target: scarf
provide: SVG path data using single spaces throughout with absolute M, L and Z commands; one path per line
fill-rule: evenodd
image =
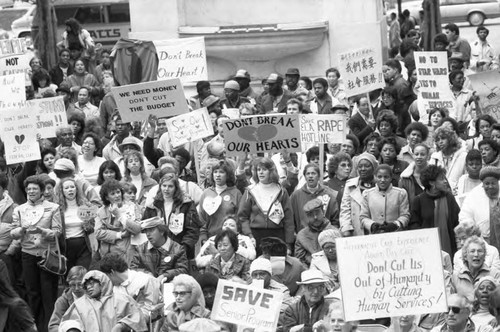
M 441 250 L 445 251 L 451 256 L 453 255 L 448 226 L 448 215 L 449 217 L 448 208 L 447 197 L 445 192 L 440 192 L 436 194 L 426 191 L 427 195 L 434 200 L 434 206 L 435 204 L 434 213 L 434 227 L 438 227 L 439 234 L 441 245 Z
M 223 256 L 220 257 L 221 267 L 221 272 L 222 276 L 225 276 L 229 274 L 232 267 L 233 263 L 235 259 L 235 254 L 233 254 L 231 258 L 227 261 L 223 261 L 225 260 L 221 257 Z
M 490 223 L 490 231 L 489 244 L 497 248 L 499 247 L 500 243 L 500 203 L 499 199 L 490 199 L 490 219 L 489 217 Z

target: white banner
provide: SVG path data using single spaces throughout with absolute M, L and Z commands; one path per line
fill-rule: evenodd
M 25 77 L 24 73 L 19 73 L 11 75 L 0 76 L 0 110 L 5 109 L 9 109 L 13 108 L 22 107 L 26 100 L 25 85 Z
M 206 108 L 202 108 L 191 112 L 179 115 L 175 117 L 167 119 L 166 122 L 171 143 L 174 148 L 185 144 L 189 142 L 204 138 L 213 135 L 214 133 L 211 121 Z

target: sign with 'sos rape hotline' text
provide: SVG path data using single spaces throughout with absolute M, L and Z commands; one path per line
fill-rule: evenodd
M 211 315 L 211 319 L 230 323 L 255 329 L 262 332 L 272 332 L 276 331 L 281 306 L 283 298 L 283 294 L 250 285 L 246 285 L 225 280 L 220 279 L 217 288 L 213 308 Z
M 447 304 L 438 228 L 380 234 L 361 237 L 337 238 L 336 242 L 342 295 L 346 321 L 350 321 L 429 313 L 438 313 L 447 311 Z
M 213 135 L 214 133 L 211 121 L 206 108 L 202 108 L 191 112 L 179 115 L 175 117 L 167 119 L 166 123 L 171 144 L 173 147 L 177 147 L 189 142 L 204 138 Z
M 150 114 L 160 117 L 174 116 L 179 114 L 188 113 L 189 110 L 186 102 L 182 85 L 179 78 L 160 81 L 155 81 L 143 83 L 121 86 L 111 88 L 116 101 L 118 109 L 122 118 L 123 122 L 141 121 L 146 120 Z
M 342 115 L 328 114 L 329 115 L 311 114 L 299 114 L 300 134 L 302 144 L 316 144 L 339 143 L 344 142 L 347 134 L 346 116 Z
M 5 153 L 7 165 L 25 162 L 39 159 L 41 158 L 39 146 L 37 139 L 36 121 L 30 108 L 25 107 L 0 111 L 0 136 L 5 146 Z
M 208 80 L 207 69 L 207 62 L 204 37 L 196 37 L 192 38 L 187 38 L 153 41 L 159 61 L 157 80 L 163 80 L 175 78 L 179 78 L 182 83 L 195 82 L 202 80 Z

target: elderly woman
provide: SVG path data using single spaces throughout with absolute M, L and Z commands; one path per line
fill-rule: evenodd
M 474 287 L 480 278 L 490 276 L 497 280 L 500 276 L 500 271 L 490 268 L 485 264 L 486 248 L 486 242 L 481 238 L 476 236 L 472 236 L 466 240 L 462 249 L 462 257 L 464 265 L 460 271 L 452 273 L 452 281 L 453 287 L 455 292 L 467 297 L 472 302 L 474 298 Z
M 58 276 L 40 269 L 38 265 L 49 246 L 55 249 L 56 240 L 60 235 L 62 231 L 61 217 L 58 205 L 44 200 L 43 194 L 45 186 L 39 176 L 30 176 L 24 180 L 25 191 L 27 195 L 28 202 L 15 208 L 12 216 L 14 228 L 11 232 L 12 238 L 21 242 L 23 277 L 27 292 L 27 300 L 37 323 L 38 331 L 47 331 L 47 326 L 57 298 L 58 284 Z
M 96 155 L 101 148 L 101 141 L 97 135 L 93 133 L 86 133 L 82 139 L 82 148 L 81 150 L 82 154 L 78 156 L 78 162 L 80 174 L 93 186 L 96 186 L 98 178 L 100 165 L 101 166 L 106 160 L 103 158 Z
M 179 331 L 179 325 L 197 318 L 209 318 L 210 314 L 209 310 L 205 308 L 205 299 L 201 288 L 197 281 L 192 276 L 185 274 L 180 274 L 172 279 L 173 289 L 174 287 L 173 294 L 175 298 L 175 302 L 171 304 L 167 307 L 167 314 L 161 332 Z
M 482 156 L 483 166 L 493 166 L 500 167 L 500 146 L 494 140 L 490 139 L 484 139 L 478 143 L 478 148 Z
M 241 255 L 237 253 L 239 246 L 238 238 L 236 233 L 229 229 L 226 229 L 218 234 L 215 239 L 215 246 L 219 253 L 213 256 L 209 264 L 206 269 L 206 272 L 210 272 L 216 274 L 221 279 L 231 279 L 234 277 L 240 278 L 249 283 L 250 277 L 249 269 L 250 267 L 250 261 Z
M 466 141 L 468 150 L 474 149 L 478 149 L 478 143 L 484 139 L 490 139 L 492 131 L 492 126 L 498 122 L 489 114 L 483 114 L 478 116 L 475 122 L 475 137 L 471 138 Z
M 411 207 L 410 221 L 408 227 L 410 229 L 417 229 L 438 227 L 441 246 L 441 250 L 445 251 L 452 257 L 456 250 L 456 243 L 453 229 L 458 223 L 458 215 L 460 210 L 454 196 L 450 193 L 448 183 L 445 174 L 446 171 L 441 167 L 434 165 L 429 165 L 421 172 L 420 179 L 425 189 L 423 193 L 415 197 Z
M 414 161 L 414 150 L 416 145 L 426 141 L 429 133 L 429 129 L 423 124 L 419 122 L 413 122 L 405 128 L 405 136 L 406 134 L 408 144 L 402 147 L 398 157 L 402 160 L 410 163 Z
M 353 163 L 351 157 L 346 153 L 342 152 L 338 152 L 331 157 L 328 162 L 327 166 L 329 178 L 325 184 L 332 189 L 340 193 L 340 192 L 344 190 L 345 184 L 351 172 Z
M 421 143 L 414 146 L 413 151 L 413 157 L 414 161 L 402 172 L 399 180 L 398 187 L 405 189 L 407 193 L 410 206 L 411 207 L 413 201 L 416 196 L 420 195 L 424 191 L 424 187 L 421 180 L 421 174 L 423 170 L 427 167 L 430 154 L 430 150 L 428 146 Z
M 489 302 L 490 296 L 495 290 L 498 286 L 498 281 L 490 276 L 481 277 L 474 286 L 474 299 L 473 306 L 470 318 L 473 322 L 475 326 L 477 331 L 483 326 L 488 325 L 493 322 L 494 322 L 496 326 L 496 318 L 490 313 L 489 308 Z
M 466 222 L 478 225 L 481 230 L 482 236 L 488 243 L 498 248 L 500 244 L 500 226 L 497 221 L 500 216 L 500 207 L 498 203 L 499 193 L 500 168 L 489 166 L 481 169 L 479 177 L 483 184 L 471 190 L 464 200 L 459 217 L 461 223 Z
M 338 274 L 338 267 L 336 247 L 335 239 L 343 236 L 338 229 L 334 228 L 332 229 L 328 229 L 321 232 L 318 237 L 318 242 L 322 250 L 312 254 L 310 269 L 318 270 L 322 272 L 324 279 L 328 279 L 327 286 L 329 293 L 330 293 L 339 288 L 340 284 Z
M 442 167 L 446 170 L 446 176 L 452 189 L 456 188 L 459 179 L 465 172 L 465 162 L 467 153 L 465 149 L 462 149 L 457 134 L 452 130 L 446 127 L 439 127 L 434 134 L 434 140 L 436 145 L 437 151 L 432 154 L 429 164 L 436 165 Z

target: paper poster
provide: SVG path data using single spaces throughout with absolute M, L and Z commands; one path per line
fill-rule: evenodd
M 385 87 L 385 82 L 383 77 L 382 68 L 383 63 L 381 51 L 382 51 L 380 46 L 373 45 L 373 46 L 345 52 L 339 53 L 339 72 L 344 82 L 346 95 L 348 97 L 368 92 L 376 89 Z
M 500 73 L 497 71 L 490 71 L 486 72 L 483 72 L 467 76 L 470 80 L 474 90 L 479 98 L 479 102 L 481 109 L 484 114 L 489 114 L 498 121 L 500 121 Z
M 438 229 L 433 228 L 419 230 L 389 233 L 358 237 L 338 238 L 336 242 L 342 295 L 346 321 L 350 321 L 429 313 L 438 313 L 447 311 L 446 295 Z
M 186 102 L 182 85 L 179 78 L 160 81 L 156 81 L 115 87 L 111 88 L 123 121 L 123 122 L 142 121 L 147 120 L 150 114 L 156 115 L 158 118 L 178 115 L 179 114 L 188 113 L 188 106 Z
M 5 146 L 5 155 L 7 164 L 11 164 L 20 163 L 28 161 L 36 160 L 41 158 L 39 145 L 36 137 L 37 133 L 36 128 L 36 121 L 31 109 L 27 108 L 15 108 L 17 109 L 2 110 L 0 113 L 0 136 Z
M 51 138 L 56 137 L 56 133 L 57 127 L 68 125 L 66 110 L 62 96 L 57 96 L 59 97 L 36 99 L 26 101 L 25 107 L 31 109 L 33 115 L 36 115 L 36 125 L 37 131 L 41 136 L 43 138 Z
M 446 52 L 415 52 L 414 55 L 417 73 L 419 87 L 418 100 L 418 105 L 419 109 L 428 111 L 433 108 L 445 108 L 449 110 L 453 108 L 453 96 L 450 87 L 448 72 L 448 60 Z
M 0 76 L 0 110 L 5 109 L 9 109 L 21 107 L 26 100 L 25 85 L 25 77 L 24 73 L 20 73 L 11 75 Z
M 33 56 L 30 54 L 18 54 L 14 55 L 0 56 L 0 76 L 10 75 L 15 74 L 21 73 L 24 75 L 25 81 L 24 85 L 29 86 L 31 85 L 30 73 L 31 69 L 29 65 L 30 60 Z
M 222 114 L 227 116 L 231 119 L 238 119 L 242 116 L 240 116 L 240 112 L 238 108 L 222 108 Z
M 170 118 L 166 120 L 167 130 L 170 138 L 170 142 L 173 147 L 177 147 L 185 144 L 189 142 L 204 138 L 213 135 L 214 133 L 212 124 L 206 108 L 202 108 L 197 110 Z
M 202 80 L 208 80 L 207 71 L 207 63 L 204 37 L 196 37 L 194 38 L 188 38 L 153 41 L 156 49 L 159 61 L 158 68 L 158 80 L 163 80 L 175 78 L 179 78 L 182 83 L 195 82 Z
M 303 145 L 311 145 L 312 142 L 315 145 L 319 144 L 334 143 L 339 143 L 344 142 L 347 134 L 346 115 L 330 114 L 326 115 L 314 114 L 299 114 L 300 128 L 300 137 Z
M 244 117 L 245 118 L 227 120 L 223 122 L 227 156 L 236 156 L 245 153 L 271 153 L 280 152 L 286 149 L 289 152 L 297 152 L 301 151 L 300 131 L 298 115 L 273 114 L 271 115 L 264 115 Z
M 253 286 L 232 282 L 227 280 L 219 279 L 211 315 L 211 319 L 230 323 L 256 329 L 263 332 L 275 332 L 277 327 L 281 305 L 283 297 L 282 293 L 251 287 Z
M 27 52 L 27 47 L 25 38 L 14 38 L 10 39 L 4 39 L 0 40 L 0 57 L 3 56 L 10 55 L 23 54 Z

